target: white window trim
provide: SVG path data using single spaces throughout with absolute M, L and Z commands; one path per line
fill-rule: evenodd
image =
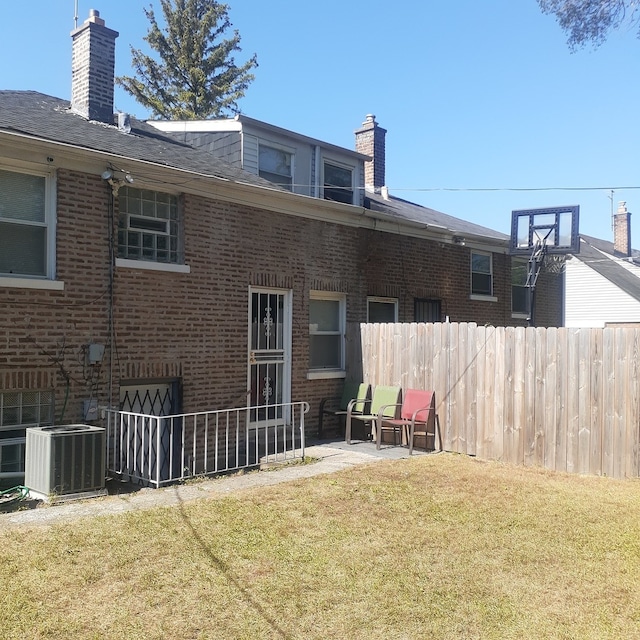
M 163 263 L 151 261 L 137 260 L 121 258 L 116 258 L 116 267 L 147 270 L 168 272 L 181 273 L 190 273 L 190 266 L 185 264 Z
M 44 223 L 47 229 L 46 253 L 47 252 L 45 267 L 46 271 L 46 276 L 31 276 L 24 274 L 17 274 L 15 279 L 11 276 L 0 276 L 0 286 L 20 286 L 1 283 L 5 280 L 10 281 L 29 281 L 33 280 L 37 282 L 55 281 L 56 253 L 56 192 L 57 186 L 55 170 L 43 170 L 42 167 L 22 162 L 17 162 L 13 164 L 0 163 L 0 169 L 10 172 L 45 177 L 45 200 Z M 58 287 L 39 286 L 35 287 L 23 286 L 27 288 L 58 289 Z
M 513 311 L 513 290 L 514 286 L 512 282 L 511 287 L 511 317 L 514 319 L 528 319 L 528 315 L 526 312 L 518 311 Z M 524 258 L 514 258 L 511 262 L 511 269 L 513 270 L 514 266 L 518 267 L 521 266 L 527 267 L 527 260 Z M 526 289 L 527 289 L 526 284 L 524 285 L 516 285 Z
M 0 279 L 0 288 L 21 288 L 30 289 L 53 290 L 64 290 L 64 281 L 19 277 L 6 277 L 2 276 Z
M 0 439 L 0 470 L 1 468 L 2 455 L 1 448 L 8 447 L 18 445 L 22 445 L 26 446 L 26 435 L 25 437 L 21 437 L 6 439 Z M 4 472 L 0 471 L 0 478 L 4 479 L 9 478 L 20 477 L 24 477 L 25 473 L 24 469 L 18 471 L 8 472 Z
M 398 321 L 398 299 L 396 298 L 381 297 L 373 296 L 367 296 L 367 322 L 369 322 L 369 303 L 374 302 L 390 304 L 394 304 L 394 322 L 397 323 Z
M 309 296 L 310 300 L 338 301 L 340 305 L 339 310 L 339 330 L 341 338 L 341 364 L 340 368 L 326 369 L 315 369 L 309 368 L 307 375 L 307 379 L 345 378 L 346 373 L 346 294 L 341 293 L 311 290 Z M 309 330 L 309 335 L 312 335 L 311 330 Z
M 476 294 L 470 294 L 469 299 L 474 301 L 491 302 L 498 302 L 498 298 L 495 296 L 484 295 Z
M 490 301 L 497 302 L 498 298 L 493 295 L 494 289 L 493 258 L 493 254 L 490 252 L 475 250 L 471 250 L 469 263 L 470 271 L 470 284 L 471 292 L 469 298 L 471 300 Z M 491 286 L 491 294 L 485 294 L 473 293 L 473 256 L 475 255 L 489 256 L 489 261 L 490 271 L 489 271 Z
M 131 268 L 137 268 L 162 271 L 186 273 L 190 273 L 190 267 L 181 262 L 158 262 L 151 260 L 128 258 L 122 258 L 116 257 L 116 266 Z M 180 199 L 180 193 L 171 190 L 161 191 L 141 185 L 136 184 L 131 187 L 142 191 L 151 191 L 171 196 L 176 198 L 178 220 L 177 231 L 178 253 L 177 252 L 178 260 L 183 259 L 184 247 L 184 226 L 182 217 L 184 213 Z M 130 216 L 144 218 L 148 216 L 132 214 L 128 212 L 120 212 L 127 216 L 127 221 Z M 118 242 L 116 253 L 120 252 L 120 246 Z M 130 263 L 142 263 L 141 267 Z M 160 268 L 152 266 L 158 264 Z M 118 221 L 118 231 L 120 230 Z M 166 235 L 161 233 L 157 235 Z
M 258 158 L 257 162 L 258 166 L 258 175 L 260 175 L 261 168 L 260 165 L 260 147 L 262 146 L 287 153 L 290 157 L 290 175 L 291 183 L 290 187 L 292 192 L 295 192 L 295 149 L 281 144 L 258 138 Z
M 356 184 L 358 168 L 357 165 L 348 163 L 323 154 L 320 164 L 321 170 L 321 178 L 320 182 L 321 192 L 320 198 L 324 199 L 325 170 L 325 165 L 326 163 L 351 171 L 351 180 L 352 200 L 351 204 L 355 204 L 357 201 L 357 182 Z

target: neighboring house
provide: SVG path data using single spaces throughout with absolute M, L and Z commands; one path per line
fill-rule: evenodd
M 193 148 L 146 123 L 113 112 L 113 81 L 116 32 L 108 29 L 95 10 L 73 34 L 72 103 L 31 91 L 0 91 L 0 336 L 0 477 L 22 472 L 26 426 L 94 421 L 97 406 L 115 406 L 152 413 L 209 410 L 276 402 L 307 401 L 313 408 L 305 424 L 314 433 L 319 400 L 339 390 L 349 359 L 346 325 L 369 321 L 469 321 L 495 325 L 526 324 L 511 308 L 512 276 L 507 236 L 387 195 L 374 147 L 353 152 L 313 142 L 323 178 L 310 196 L 296 193 L 297 168 L 288 186 L 275 155 L 263 176 Z M 543 280 L 538 291 L 545 303 L 539 324 L 561 323 L 561 289 L 554 279 Z M 291 142 L 293 167 L 301 167 L 304 154 Z M 265 343 L 260 327 L 270 326 L 278 342 Z M 329 159 L 339 168 L 350 168 L 350 186 L 344 173 L 328 171 Z M 370 118 L 362 129 L 384 132 Z
M 565 272 L 565 302 L 564 325 L 568 327 L 603 327 L 617 325 L 640 325 L 640 252 L 631 249 L 630 216 L 625 202 L 621 202 L 613 219 L 614 243 L 580 234 L 580 252 L 566 261 Z

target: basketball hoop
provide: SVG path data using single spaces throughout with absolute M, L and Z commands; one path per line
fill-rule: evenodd
M 549 254 L 547 253 L 544 257 L 543 263 L 544 269 L 547 272 L 554 275 L 558 275 L 563 272 L 566 264 L 566 254 Z

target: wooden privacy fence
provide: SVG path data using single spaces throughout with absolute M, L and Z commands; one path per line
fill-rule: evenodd
M 585 329 L 476 326 L 472 323 L 440 323 L 436 324 L 372 324 L 350 325 L 351 343 L 360 353 L 363 380 L 373 385 L 384 384 L 435 390 L 445 450 L 476 456 L 481 458 L 575 473 L 604 475 L 618 478 L 639 476 L 640 390 L 640 329 L 628 328 Z M 354 372 L 360 368 L 354 360 Z

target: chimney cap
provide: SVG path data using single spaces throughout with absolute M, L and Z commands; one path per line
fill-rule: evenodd
M 620 201 L 618 205 L 617 213 L 619 214 L 623 214 L 628 213 L 628 211 L 626 205 L 626 201 Z
M 101 26 L 105 26 L 105 20 L 100 18 L 100 13 L 98 10 L 94 9 L 90 9 L 89 13 L 89 17 L 86 22 L 91 22 L 97 24 Z

